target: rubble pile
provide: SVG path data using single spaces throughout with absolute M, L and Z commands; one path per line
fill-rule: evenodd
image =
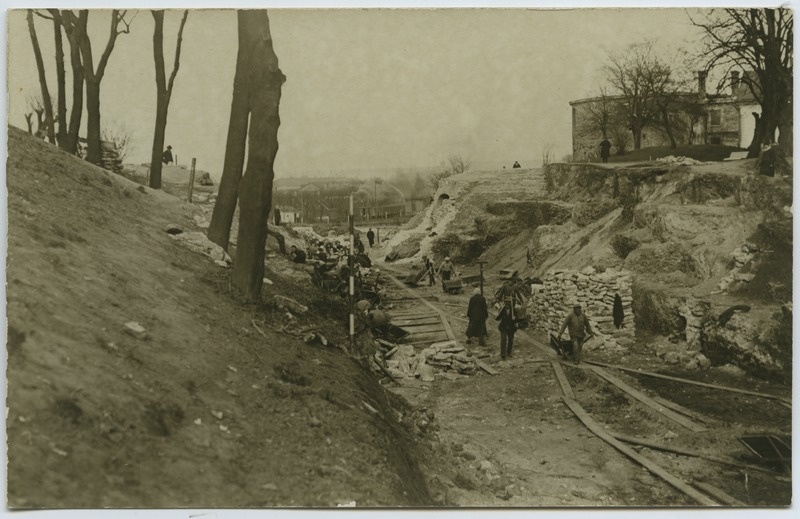
M 384 371 L 379 367 L 385 363 L 385 369 L 396 381 L 405 378 L 418 378 L 424 382 L 434 382 L 436 370 L 456 373 L 462 375 L 474 375 L 478 369 L 475 357 L 463 346 L 454 341 L 445 341 L 432 344 L 419 352 L 415 352 L 413 345 L 397 345 L 384 352 L 380 351 L 376 352 L 374 356 L 375 365 L 372 367 L 377 371 Z M 392 345 L 381 340 L 380 345 L 385 349 Z
M 659 158 L 654 161 L 661 164 L 671 164 L 692 165 L 696 165 L 703 164 L 703 162 L 688 157 L 682 156 L 678 156 L 671 155 Z
M 588 318 L 597 338 L 587 343 L 586 347 L 590 349 L 600 348 L 610 350 L 619 350 L 629 347 L 634 341 L 635 327 L 632 309 L 632 285 L 630 272 L 611 269 L 600 272 L 590 266 L 580 271 L 554 270 L 549 271 L 541 278 L 543 285 L 534 285 L 534 293 L 528 304 L 531 324 L 556 335 L 568 313 L 572 311 L 572 305 L 576 303 L 581 305 Z M 624 318 L 619 329 L 614 325 L 613 309 L 615 293 L 621 297 Z

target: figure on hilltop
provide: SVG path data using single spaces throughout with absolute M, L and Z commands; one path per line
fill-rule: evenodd
M 605 136 L 599 145 L 600 149 L 600 155 L 603 163 L 607 163 L 610 156 L 610 150 L 612 146 L 609 140 Z
M 162 157 L 162 161 L 164 164 L 168 164 L 172 162 L 174 163 L 174 161 L 172 152 L 172 148 L 169 144 L 164 152 L 163 151 Z

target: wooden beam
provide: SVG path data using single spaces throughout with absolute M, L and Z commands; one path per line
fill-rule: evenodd
M 708 506 L 720 506 L 717 502 L 684 482 L 655 463 L 639 454 L 613 437 L 591 418 L 585 410 L 573 399 L 566 397 L 562 397 L 563 401 L 589 430 L 601 439 L 674 487 L 696 501 L 699 505 Z
M 575 396 L 572 390 L 570 385 L 567 380 L 564 372 L 561 366 L 557 360 L 549 361 L 555 373 L 557 379 L 561 387 L 563 395 L 568 398 L 575 399 Z
M 621 441 L 654 449 L 690 457 L 694 457 L 717 463 L 760 472 L 774 474 L 774 471 L 760 466 L 740 462 L 729 458 L 712 456 L 699 452 L 661 444 L 649 440 L 631 437 L 629 436 L 612 432 L 611 435 L 615 438 Z
M 695 480 L 694 485 L 705 492 L 728 506 L 737 507 L 749 507 L 746 503 L 740 501 L 729 495 L 720 489 L 710 484 L 702 482 L 696 481 Z
M 704 426 L 693 422 L 687 418 L 659 404 L 640 391 L 633 388 L 621 380 L 601 368 L 596 366 L 592 366 L 592 371 L 605 380 L 614 385 L 629 395 L 662 415 L 683 426 L 695 432 L 703 432 L 708 429 Z
M 783 403 L 788 404 L 787 407 L 791 408 L 791 400 L 776 395 L 757 392 L 713 384 L 701 382 L 650 372 L 594 361 L 585 361 L 588 363 L 598 366 L 602 366 L 629 372 L 650 377 L 663 379 L 686 384 L 699 386 L 714 389 L 732 392 L 769 399 L 773 399 Z

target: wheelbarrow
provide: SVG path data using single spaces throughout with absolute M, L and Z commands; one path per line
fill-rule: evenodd
M 565 358 L 572 355 L 573 349 L 572 342 L 569 340 L 564 340 L 558 339 L 555 335 L 551 334 L 549 336 L 549 344 L 551 348 L 555 350 L 560 357 Z
M 461 278 L 456 278 L 454 279 L 446 280 L 442 280 L 443 290 L 448 293 L 452 294 L 456 294 L 462 292 L 463 288 L 463 282 Z

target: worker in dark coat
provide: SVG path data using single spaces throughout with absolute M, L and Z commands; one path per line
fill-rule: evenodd
M 370 227 L 366 235 L 367 237 L 370 248 L 372 248 L 374 244 L 375 236 L 374 232 Z
M 599 146 L 600 148 L 600 155 L 603 163 L 607 163 L 610 156 L 610 150 L 612 146 L 608 139 L 604 137 Z
M 473 337 L 477 337 L 480 345 L 486 347 L 486 338 L 487 334 L 486 325 L 486 320 L 488 317 L 488 308 L 486 299 L 480 292 L 480 288 L 475 288 L 472 296 L 469 301 L 467 315 L 469 322 L 466 332 L 469 341 L 471 342 Z
M 435 267 L 431 259 L 424 255 L 422 259 L 423 259 L 423 263 L 428 275 L 429 281 L 429 286 L 434 286 L 435 282 Z

